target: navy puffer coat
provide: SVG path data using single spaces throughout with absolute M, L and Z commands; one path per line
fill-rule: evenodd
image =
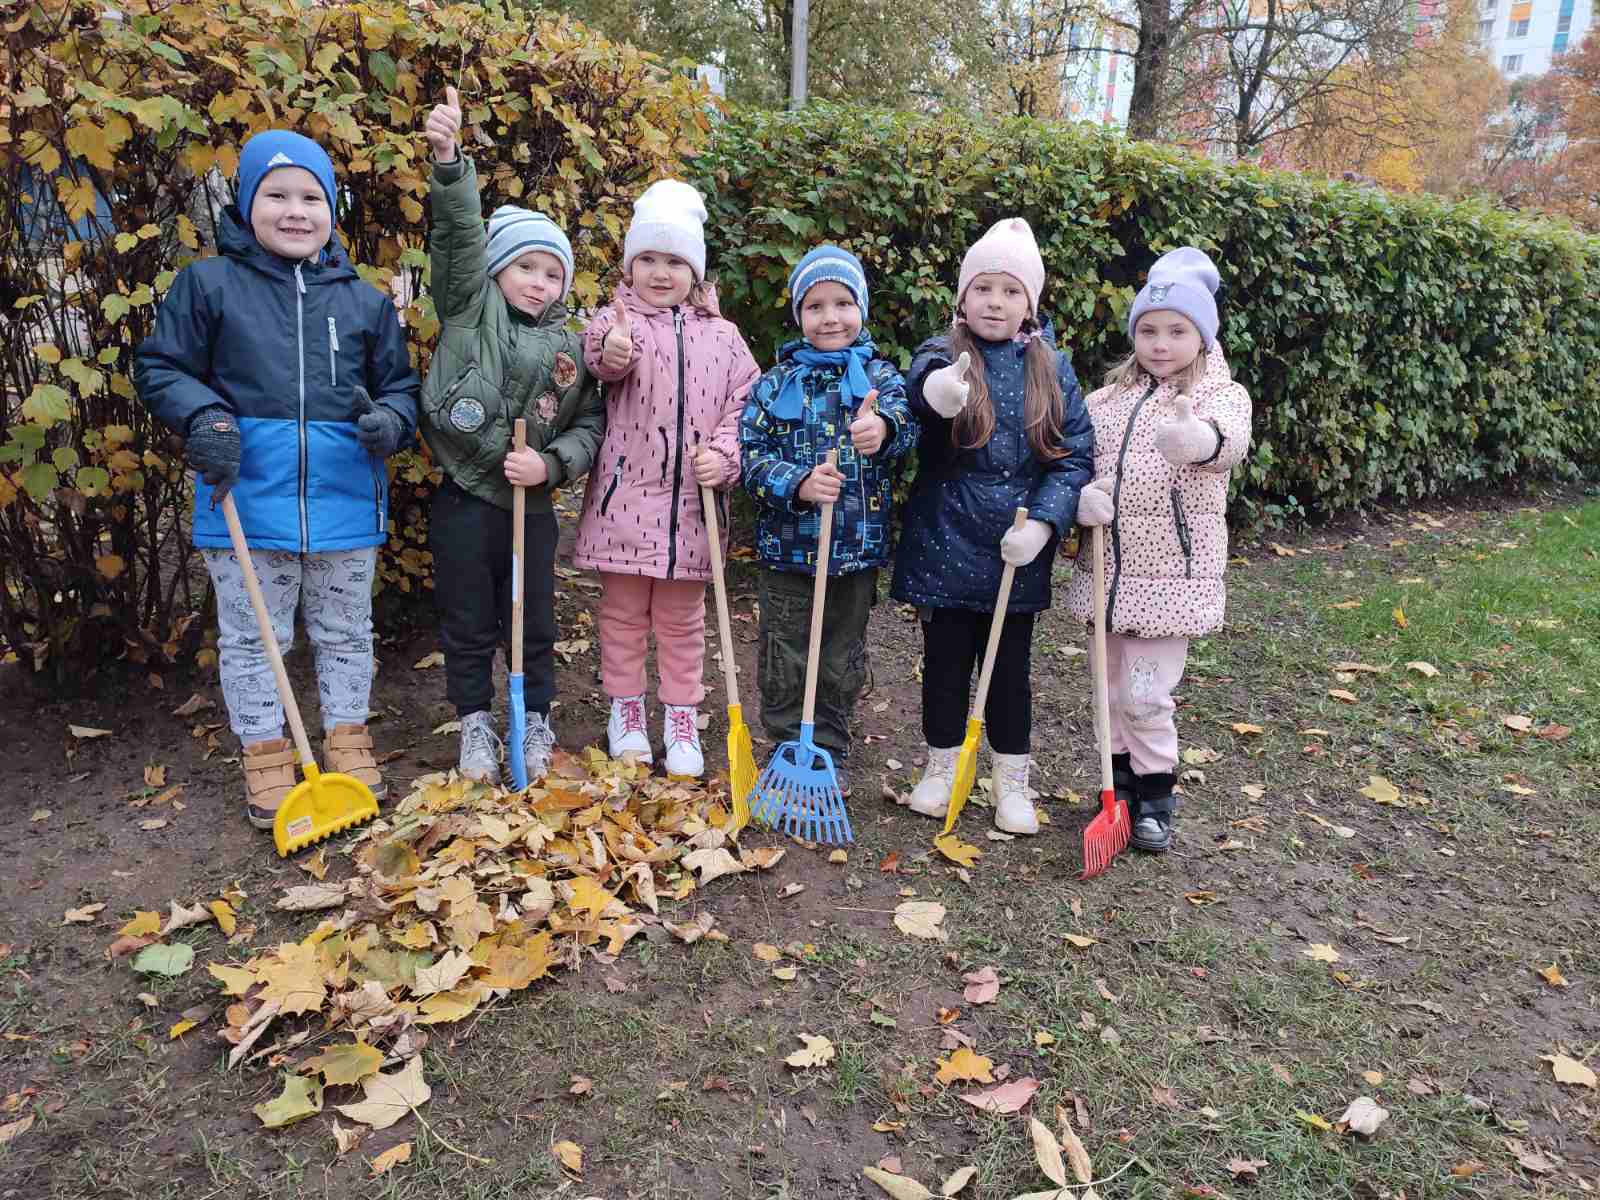
M 1049 607 L 1052 568 L 1060 538 L 1075 522 L 1079 492 L 1093 477 L 1093 429 L 1068 355 L 1057 351 L 1058 373 L 1064 404 L 1060 444 L 1066 456 L 1047 461 L 1034 454 L 1024 429 L 1025 343 L 977 341 L 996 418 L 996 429 L 985 446 L 961 451 L 951 443 L 951 420 L 939 416 L 926 404 L 922 389 L 928 373 L 953 362 L 947 335 L 924 341 L 915 353 L 907 381 L 910 405 L 921 426 L 917 474 L 905 508 L 891 592 L 894 599 L 921 607 L 993 611 L 1003 568 L 999 545 L 1019 506 L 1028 507 L 1030 517 L 1050 523 L 1056 533 L 1032 563 L 1016 571 L 1008 612 L 1036 612 Z M 1048 329 L 1043 336 L 1055 347 Z

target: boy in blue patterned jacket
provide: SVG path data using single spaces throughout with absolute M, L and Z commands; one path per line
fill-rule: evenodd
M 764 567 L 759 588 L 761 652 L 759 674 L 764 730 L 776 741 L 794 740 L 799 732 L 821 505 L 831 499 L 835 504 L 815 718 L 815 741 L 831 753 L 846 795 L 851 715 L 867 680 L 866 625 L 877 594 L 877 571 L 888 559 L 894 485 L 899 463 L 917 442 L 918 426 L 908 407 L 904 381 L 892 364 L 880 358 L 863 326 L 869 306 L 865 274 L 855 255 L 827 244 L 808 252 L 788 279 L 792 310 L 804 336 L 781 347 L 778 364 L 753 387 L 740 421 L 742 481 L 757 503 L 756 551 Z M 836 468 L 825 462 L 830 449 L 838 452 Z

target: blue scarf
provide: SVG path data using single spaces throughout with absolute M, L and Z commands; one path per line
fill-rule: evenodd
M 856 409 L 871 389 L 864 366 L 876 356 L 876 348 L 870 337 L 863 334 L 849 347 L 836 351 L 818 351 L 804 343 L 791 354 L 794 364 L 789 371 L 771 410 L 773 416 L 783 420 L 794 420 L 801 417 L 804 405 L 805 385 L 814 368 L 828 366 L 843 369 L 838 383 L 841 408 Z

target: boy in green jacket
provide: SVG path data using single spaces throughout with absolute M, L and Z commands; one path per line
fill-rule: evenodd
M 495 210 L 485 233 L 474 166 L 458 152 L 461 107 L 455 88 L 448 88 L 446 102 L 432 109 L 424 129 L 432 151 L 431 293 L 441 330 L 422 395 L 419 430 L 445 476 L 430 509 L 430 542 L 449 697 L 461 720 L 460 774 L 489 782 L 498 777 L 503 748 L 492 718 L 495 647 L 509 643 L 512 588 L 512 485 L 528 487 L 522 579 L 527 727 L 524 751 L 530 780 L 545 774 L 556 741 L 548 716 L 554 693 L 554 563 L 558 529 L 550 494 L 588 473 L 604 430 L 604 409 L 600 391 L 584 365 L 581 337 L 566 327 L 574 260 L 567 236 L 544 215 L 507 205 Z M 528 449 L 511 450 L 513 421 L 527 418 Z

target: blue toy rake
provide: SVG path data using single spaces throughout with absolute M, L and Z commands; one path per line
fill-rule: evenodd
M 507 741 L 510 773 L 514 789 L 520 791 L 529 785 L 525 755 L 526 721 L 523 663 L 523 577 L 526 488 L 516 484 L 513 491 L 513 545 L 511 567 L 511 649 L 508 685 L 509 728 Z M 526 448 L 526 420 L 518 417 L 514 423 L 514 448 L 519 451 Z
M 780 743 L 756 784 L 751 801 L 752 816 L 765 824 L 810 841 L 833 845 L 852 843 L 853 836 L 831 755 L 814 742 L 814 713 L 830 555 L 834 502 L 821 505 L 813 603 L 802 718 L 798 740 Z M 827 460 L 830 466 L 836 465 L 837 453 L 830 450 Z

